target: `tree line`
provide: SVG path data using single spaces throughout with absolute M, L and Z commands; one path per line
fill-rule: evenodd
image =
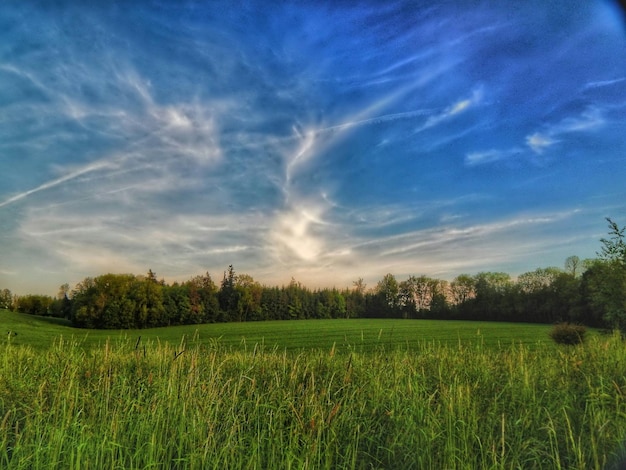
M 293 280 L 287 286 L 275 287 L 262 285 L 247 274 L 237 274 L 232 265 L 227 268 L 218 287 L 208 272 L 184 282 L 168 284 L 150 269 L 146 275 L 110 274 L 86 278 L 71 290 L 67 284 L 62 285 L 56 298 L 40 295 L 14 296 L 6 289 L 0 291 L 0 308 L 8 308 L 25 313 L 69 318 L 76 327 L 108 329 L 142 328 L 198 323 L 337 318 L 426 318 L 548 323 L 570 322 L 599 327 L 626 329 L 626 230 L 608 218 L 610 237 L 601 239 L 601 249 L 596 259 L 582 260 L 575 256 L 568 257 L 562 268 L 548 267 L 525 273 L 515 279 L 503 272 L 483 272 L 473 275 L 461 274 L 450 282 L 425 276 L 411 276 L 399 282 L 393 274 L 387 274 L 372 288 L 368 289 L 362 278 L 355 281 L 350 289 L 327 288 L 312 290 Z

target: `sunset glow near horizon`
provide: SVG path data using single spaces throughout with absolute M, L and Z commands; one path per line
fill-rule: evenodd
M 280 2 L 254 1 L 230 5 L 196 1 L 115 2 L 89 7 L 78 1 L 38 2 L 8 0 L 0 9 L 0 284 L 18 293 L 55 293 L 59 285 L 110 272 L 142 274 L 150 269 L 168 281 L 185 280 L 208 271 L 218 283 L 229 264 L 266 285 L 284 285 L 293 278 L 309 287 L 347 287 L 360 277 L 371 287 L 388 272 L 400 278 L 422 274 L 450 280 L 459 274 L 501 270 L 513 275 L 563 263 L 567 256 L 594 257 L 607 230 L 605 216 L 626 225 L 626 22 L 615 1 L 452 2 Z

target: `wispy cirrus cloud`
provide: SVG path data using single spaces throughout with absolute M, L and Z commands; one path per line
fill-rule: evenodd
M 553 133 L 544 133 L 536 132 L 526 137 L 526 143 L 528 147 L 536 153 L 540 154 L 546 149 L 559 142 L 551 134 Z
M 65 89 L 44 85 L 43 81 L 26 72 L 20 72 L 14 67 L 10 68 L 18 73 L 27 76 L 42 89 L 46 96 L 54 96 L 52 102 L 36 105 L 24 112 L 32 117 L 33 111 L 43 119 L 56 123 L 52 133 L 38 135 L 33 142 L 43 139 L 50 143 L 57 141 L 58 147 L 49 165 L 61 175 L 0 201 L 0 207 L 15 203 L 33 195 L 59 187 L 82 178 L 89 174 L 113 175 L 128 171 L 140 172 L 145 168 L 144 178 L 156 175 L 159 171 L 176 173 L 186 165 L 203 165 L 216 163 L 222 156 L 212 113 L 198 104 L 191 103 L 160 105 L 155 102 L 146 84 L 134 73 L 123 74 L 113 83 L 92 79 L 92 88 L 99 94 L 104 94 L 112 84 L 119 93 L 129 99 L 135 97 L 140 106 L 129 107 L 127 102 L 118 103 L 111 101 L 104 105 L 94 103 Z M 68 156 L 55 127 L 66 128 L 74 140 L 93 139 L 95 148 L 89 151 L 95 158 L 82 165 L 62 163 Z M 101 143 L 105 139 L 115 139 L 116 143 L 114 150 L 110 150 Z M 72 132 L 76 125 L 82 130 L 78 133 Z M 121 185 L 126 185 L 128 181 L 124 178 Z
M 536 153 L 540 154 L 546 149 L 558 143 L 569 134 L 581 132 L 588 132 L 597 129 L 603 125 L 605 121 L 600 110 L 594 107 L 585 110 L 579 115 L 566 117 L 560 121 L 554 124 L 545 126 L 545 129 L 536 132 L 526 137 L 526 143 L 530 149 Z
M 465 157 L 465 161 L 466 165 L 471 166 L 486 164 L 508 159 L 517 155 L 523 154 L 523 150 L 518 147 L 513 147 L 515 148 L 504 150 L 492 149 L 484 151 L 468 153 Z
M 578 115 L 565 117 L 557 122 L 545 125 L 541 129 L 526 135 L 524 141 L 526 148 L 534 154 L 539 155 L 559 144 L 566 142 L 568 137 L 580 133 L 589 133 L 600 129 L 606 121 L 601 110 L 595 106 L 586 109 Z M 530 157 L 523 147 L 516 146 L 506 149 L 492 149 L 467 153 L 464 160 L 466 165 L 474 166 L 492 163 L 518 156 Z
M 0 207 L 6 206 L 24 199 L 33 194 L 50 189 L 90 173 L 99 171 L 107 168 L 111 168 L 114 166 L 109 162 L 95 162 L 56 179 L 46 182 L 36 187 L 10 197 L 3 201 L 0 201 Z
M 503 271 L 515 274 L 513 267 L 530 254 L 537 258 L 550 258 L 558 267 L 571 253 L 563 243 L 563 228 L 586 217 L 581 211 L 575 209 L 556 213 L 519 214 L 514 217 L 483 223 L 456 220 L 448 222 L 445 226 L 427 227 L 398 234 L 371 236 L 361 236 L 358 231 L 352 230 L 348 238 L 337 234 L 325 248 L 328 255 L 307 266 L 295 265 L 292 271 L 297 278 L 324 285 L 329 272 L 334 272 L 333 279 L 340 285 L 349 285 L 364 274 L 367 282 L 372 286 L 379 279 L 382 273 L 391 272 L 401 279 L 410 275 L 426 274 L 450 280 L 460 273 L 475 273 L 481 271 Z M 511 246 L 510 239 L 519 237 L 515 246 Z M 585 241 L 585 237 L 578 237 L 577 242 Z M 530 271 L 541 265 L 527 267 Z M 374 277 L 367 273 L 377 273 Z
M 599 88 L 608 87 L 619 84 L 623 84 L 626 80 L 626 77 L 619 77 L 619 78 L 604 80 L 593 81 L 585 84 L 584 89 L 592 89 Z
M 471 97 L 457 101 L 452 104 L 439 113 L 431 115 L 422 125 L 415 129 L 415 133 L 421 132 L 438 125 L 464 112 L 470 108 L 477 105 L 481 102 L 483 93 L 481 88 L 473 90 Z
M 311 266 L 324 264 L 328 261 L 329 253 L 338 253 L 328 247 L 342 224 L 336 220 L 330 221 L 326 220 L 326 214 L 334 207 L 327 196 L 333 183 L 329 181 L 323 182 L 312 191 L 298 184 L 297 177 L 310 169 L 316 159 L 329 154 L 338 143 L 349 137 L 352 132 L 363 126 L 387 123 L 402 119 L 415 119 L 431 114 L 429 110 L 417 110 L 398 113 L 384 113 L 385 109 L 393 105 L 408 93 L 424 85 L 422 81 L 392 90 L 373 102 L 340 120 L 339 124 L 304 128 L 294 126 L 295 140 L 295 148 L 287 148 L 283 150 L 285 165 L 285 175 L 282 187 L 285 198 L 285 207 L 275 213 L 270 240 L 271 246 L 268 250 L 278 262 L 291 266 L 296 262 L 304 262 Z M 451 114 L 457 113 L 470 103 L 456 104 L 447 112 Z

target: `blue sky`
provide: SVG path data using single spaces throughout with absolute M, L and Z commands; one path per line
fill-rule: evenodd
M 121 2 L 38 2 L 8 0 L 0 9 L 0 285 L 19 293 L 55 293 L 60 284 L 110 272 L 146 273 L 149 268 L 168 281 L 184 280 L 208 270 L 218 282 L 229 263 L 265 284 L 283 284 L 294 278 L 306 285 L 346 287 L 362 276 L 371 287 L 388 271 L 400 278 L 423 274 L 449 280 L 460 274 L 491 270 L 519 274 L 539 267 L 562 266 L 566 256 L 593 257 L 606 230 L 605 216 L 626 224 L 626 22 L 614 3 L 606 1 L 444 2 L 207 2 L 203 1 Z

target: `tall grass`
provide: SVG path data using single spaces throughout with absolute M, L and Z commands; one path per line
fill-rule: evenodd
M 189 469 L 413 468 L 422 469 L 583 469 L 604 468 L 626 436 L 626 348 L 619 337 L 592 337 L 586 345 L 560 349 L 538 348 L 516 345 L 497 349 L 474 345 L 443 345 L 425 341 L 417 348 L 366 353 L 341 353 L 334 348 L 325 351 L 287 352 L 250 345 L 246 350 L 232 350 L 217 343 L 195 346 L 119 341 L 87 352 L 76 343 L 59 340 L 45 352 L 6 343 L 0 347 L 0 469 L 68 468 Z

